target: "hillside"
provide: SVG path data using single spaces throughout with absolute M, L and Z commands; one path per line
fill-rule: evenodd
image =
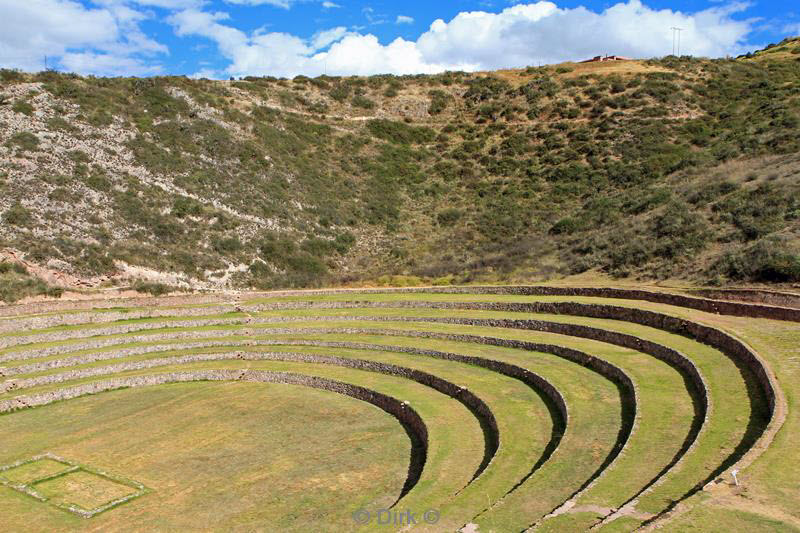
M 705 283 L 800 282 L 800 39 L 793 39 L 738 59 L 712 60 L 670 57 L 659 60 L 572 64 L 489 73 L 351 78 L 249 78 L 225 82 L 184 78 L 88 78 L 53 72 L 34 74 L 0 70 L 0 251 L 18 267 L 2 271 L 18 289 L 6 289 L 3 299 L 52 290 L 31 277 L 66 286 L 101 286 L 139 281 L 197 288 L 314 286 L 365 281 L 450 283 L 538 280 L 596 271 L 617 277 L 685 280 Z

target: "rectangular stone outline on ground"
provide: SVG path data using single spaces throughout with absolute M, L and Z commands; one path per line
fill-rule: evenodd
M 51 453 L 44 453 L 25 460 L 20 460 L 5 466 L 0 466 L 0 484 L 29 496 L 57 508 L 86 518 L 90 518 L 148 493 L 150 489 L 135 481 L 62 458 Z M 61 503 L 56 503 L 35 490 L 35 485 L 81 471 L 136 490 L 134 493 L 112 500 L 92 509 L 86 509 L 75 504 Z M 64 469 L 24 483 L 11 481 L 3 476 L 4 472 L 44 459 L 48 459 L 65 465 Z

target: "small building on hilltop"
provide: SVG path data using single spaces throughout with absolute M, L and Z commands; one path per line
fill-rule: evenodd
M 632 60 L 632 58 L 622 56 L 614 55 L 608 55 L 604 56 L 596 56 L 593 58 L 583 61 L 581 63 L 596 62 L 613 61 L 617 61 Z

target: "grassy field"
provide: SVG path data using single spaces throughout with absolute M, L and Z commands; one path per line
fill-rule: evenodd
M 21 401 L 107 380 L 228 370 L 240 372 L 231 382 L 201 381 L 126 388 L 1 414 L 4 437 L 0 468 L 47 454 L 54 455 L 0 472 L 0 510 L 12 530 L 174 530 L 178 529 L 307 531 L 384 530 L 387 516 L 397 531 L 397 514 L 410 509 L 418 518 L 412 529 L 453 532 L 467 525 L 480 531 L 584 531 L 597 524 L 603 531 L 628 531 L 654 523 L 677 531 L 714 530 L 794 531 L 800 526 L 800 487 L 790 465 L 799 459 L 793 445 L 800 423 L 796 413 L 800 327 L 788 322 L 717 315 L 667 305 L 624 299 L 463 294 L 352 294 L 241 295 L 236 303 L 165 305 L 26 314 L 1 320 L 0 402 Z M 672 332 L 619 319 L 451 307 L 472 302 L 501 303 L 573 302 L 649 310 L 701 323 L 734 335 L 756 351 L 778 379 L 785 422 L 771 441 L 758 440 L 776 419 L 752 373 L 720 348 Z M 421 456 L 400 420 L 366 402 L 335 392 L 287 384 L 249 382 L 247 376 L 263 371 L 316 377 L 363 387 L 407 404 L 425 423 L 426 445 L 420 477 L 403 496 L 409 469 Z M 686 369 L 652 355 L 669 348 L 695 367 L 703 381 L 696 383 Z M 64 506 L 94 509 L 134 493 L 138 496 L 85 519 Z M 746 456 L 740 475 L 741 487 L 732 486 L 729 470 Z M 22 491 L 27 487 L 48 500 L 43 502 Z

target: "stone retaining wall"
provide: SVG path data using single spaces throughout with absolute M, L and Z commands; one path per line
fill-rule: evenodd
M 759 289 L 697 289 L 689 291 L 701 297 L 719 300 L 736 300 L 744 302 L 763 304 L 773 306 L 788 307 L 800 309 L 800 294 L 767 290 Z
M 276 291 L 268 293 L 244 293 L 236 298 L 299 296 L 315 296 L 335 294 L 413 294 L 426 293 L 449 294 L 478 294 L 591 297 L 618 299 L 641 300 L 694 309 L 717 314 L 792 321 L 800 321 L 800 295 L 772 291 L 739 289 L 697 289 L 692 292 L 706 297 L 698 297 L 670 292 L 661 292 L 633 289 L 598 287 L 508 286 L 467 286 L 445 287 L 431 287 L 386 288 L 366 289 L 333 289 Z M 191 316 L 195 313 L 204 314 L 203 309 L 213 309 L 221 313 L 234 311 L 242 308 L 238 303 L 225 302 L 225 295 L 191 295 L 169 297 L 53 302 L 0 306 L 0 317 L 70 310 L 106 309 L 116 307 L 152 307 L 147 310 L 132 310 L 125 312 L 112 312 L 104 315 L 119 315 L 115 320 L 128 318 L 165 316 L 164 314 Z M 194 304 L 213 304 L 205 308 L 164 309 L 166 303 L 174 306 Z M 48 317 L 28 317 L 20 320 L 33 320 L 32 324 L 49 324 Z M 735 298 L 747 298 L 764 304 L 757 304 L 729 301 L 731 295 Z M 0 331 L 11 331 L 4 321 L 0 321 Z M 82 322 L 93 322 L 94 318 L 88 317 Z M 65 323 L 56 314 L 55 319 Z
M 149 323 L 131 323 L 115 325 L 111 324 L 96 328 L 78 329 L 23 335 L 0 337 L 0 348 L 10 348 L 27 344 L 42 342 L 51 342 L 83 338 L 94 335 L 113 335 L 129 333 L 137 331 L 152 329 L 211 326 L 216 325 L 233 325 L 247 323 L 240 317 L 225 319 L 227 318 L 196 320 L 170 321 Z
M 60 313 L 12 319 L 0 320 L 0 333 L 5 333 L 43 329 L 59 326 L 91 324 L 108 324 L 119 321 L 146 318 L 181 317 L 193 317 L 223 314 L 236 312 L 240 307 L 232 304 L 203 307 L 161 308 L 150 308 L 144 307 L 123 311 L 86 312 Z

